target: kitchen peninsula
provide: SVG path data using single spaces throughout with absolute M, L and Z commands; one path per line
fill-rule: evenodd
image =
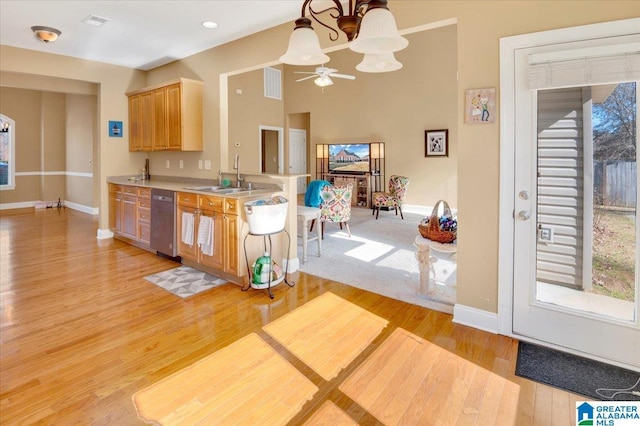
M 154 176 L 149 180 L 126 176 L 107 177 L 109 189 L 109 227 L 114 237 L 152 252 L 150 237 L 153 226 L 151 215 L 151 194 L 153 190 L 171 191 L 175 202 L 175 218 L 173 229 L 162 229 L 158 232 L 176 232 L 177 253 L 183 264 L 221 277 L 242 286 L 246 285 L 248 278 L 242 241 L 249 231 L 244 203 L 279 195 L 289 200 L 285 228 L 293 239 L 297 234 L 296 208 L 297 200 L 297 179 L 308 175 L 291 175 L 243 174 L 245 180 L 241 188 L 233 186 L 222 188 L 211 180 L 164 176 Z M 181 237 L 182 213 L 199 214 L 211 217 L 214 229 L 213 256 L 203 255 L 196 243 L 183 244 Z M 298 270 L 297 245 L 292 243 L 287 254 L 287 241 L 277 234 L 273 239 L 273 259 L 279 259 L 289 272 Z M 262 239 L 249 239 L 247 246 L 247 255 L 250 263 L 264 251 Z M 224 173 L 224 177 L 234 178 L 236 174 Z

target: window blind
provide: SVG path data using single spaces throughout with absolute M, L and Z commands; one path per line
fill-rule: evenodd
M 529 54 L 529 89 L 542 89 L 616 83 L 620 82 L 640 80 L 640 43 L 632 43 L 607 52 L 597 49 L 589 53 L 587 48 L 574 51 L 556 52 L 552 54 Z

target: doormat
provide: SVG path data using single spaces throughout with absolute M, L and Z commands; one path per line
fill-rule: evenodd
M 519 342 L 518 353 L 515 374 L 528 379 L 562 389 L 600 401 L 640 401 L 640 373 L 544 347 L 523 342 Z
M 229 281 L 186 266 L 179 267 L 144 277 L 145 279 L 154 284 L 182 298 L 186 298 L 226 283 Z

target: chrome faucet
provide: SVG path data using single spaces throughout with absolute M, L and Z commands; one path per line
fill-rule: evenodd
M 237 171 L 237 182 L 236 186 L 241 189 L 243 183 L 245 179 L 241 176 L 240 172 L 239 163 L 239 154 L 235 154 L 234 164 L 233 169 Z

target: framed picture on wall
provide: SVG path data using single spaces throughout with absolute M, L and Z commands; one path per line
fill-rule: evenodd
M 109 131 L 109 137 L 122 137 L 122 130 L 123 128 L 122 121 L 109 121 L 108 127 Z
M 425 130 L 425 157 L 440 156 L 444 157 L 448 157 L 448 129 L 444 129 L 440 130 Z
M 465 109 L 465 123 L 470 124 L 478 124 L 495 122 L 496 114 L 496 109 L 495 88 L 487 88 L 485 89 L 474 89 L 466 90 Z

